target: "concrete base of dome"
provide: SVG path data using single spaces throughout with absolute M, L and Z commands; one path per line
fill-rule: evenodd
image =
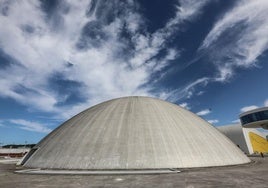
M 132 174 L 164 174 L 177 173 L 182 172 L 176 169 L 165 169 L 141 170 L 60 170 L 42 169 L 25 169 L 23 170 L 15 171 L 16 173 L 25 174 L 42 174 L 69 175 L 118 175 L 123 174 L 121 175 Z
M 0 180 L 0 187 L 10 188 L 19 187 L 68 187 L 72 188 L 83 187 L 116 187 L 120 188 L 135 187 L 151 187 L 155 188 L 170 187 L 196 187 L 194 188 L 213 187 L 224 188 L 229 187 L 238 188 L 245 187 L 267 187 L 268 172 L 266 174 L 268 167 L 268 157 L 260 158 L 262 157 L 250 157 L 254 161 L 248 164 L 223 167 L 218 167 L 194 169 L 189 170 L 185 169 L 180 169 L 182 173 L 159 174 L 155 174 L 139 175 L 141 174 L 124 175 L 120 174 L 116 175 L 73 175 L 65 174 L 67 175 L 41 174 L 36 175 L 26 174 L 20 174 L 14 173 L 15 170 L 24 169 L 20 166 L 16 166 L 15 164 L 0 164 L 1 173 Z

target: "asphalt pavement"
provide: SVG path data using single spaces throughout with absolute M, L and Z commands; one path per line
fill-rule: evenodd
M 113 175 L 51 175 L 48 174 L 42 175 L 19 174 L 14 172 L 23 168 L 12 164 L 8 164 L 0 163 L 0 188 L 11 188 L 48 187 L 60 188 L 73 187 L 77 188 L 82 187 L 136 187 L 152 187 L 156 188 L 161 187 L 165 188 L 178 187 L 185 187 L 189 188 L 202 187 L 244 187 L 253 187 L 255 188 L 264 187 L 268 188 L 268 157 L 263 158 L 259 157 L 251 157 L 252 163 L 242 165 L 223 167 L 200 168 L 196 169 L 182 169 L 180 173 L 162 174 L 137 174 L 125 175 L 121 174 Z

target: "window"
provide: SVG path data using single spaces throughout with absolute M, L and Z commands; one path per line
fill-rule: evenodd
M 268 120 L 268 110 L 264 111 L 263 111 L 250 114 L 244 116 L 240 118 L 242 123 L 242 125 L 250 123 L 257 121 L 266 120 Z

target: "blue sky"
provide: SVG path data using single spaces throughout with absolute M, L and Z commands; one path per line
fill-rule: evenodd
M 1 0 L 0 5 L 0 144 L 23 143 L 35 143 L 60 124 L 79 112 L 93 105 L 110 99 L 124 96 L 137 95 L 157 97 L 180 105 L 196 113 L 216 126 L 237 122 L 239 113 L 258 107 L 268 106 L 268 89 L 267 85 L 268 75 L 268 26 L 268 0 L 262 0 L 143 0 L 126 0 L 65 1 L 43 0 L 39 1 Z

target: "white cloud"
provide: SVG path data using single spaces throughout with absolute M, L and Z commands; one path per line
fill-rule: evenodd
M 200 1 L 196 0 L 180 0 L 180 7 L 178 7 L 177 18 L 182 20 L 182 21 L 186 20 L 190 20 L 195 17 L 199 15 L 201 12 L 201 8 L 206 5 L 209 1 L 210 0 L 204 0 Z
M 112 2 L 106 2 L 106 8 L 101 18 L 97 16 L 95 11 L 89 16 L 85 15 L 91 1 L 62 1 L 57 7 L 57 13 L 50 14 L 50 21 L 42 10 L 40 1 L 21 1 L 17 0 L 11 1 L 4 0 L 0 2 L 0 9 L 7 5 L 6 14 L 0 14 L 0 25 L 4 25 L 0 31 L 0 47 L 4 53 L 13 58 L 16 63 L 11 65 L 3 71 L 0 71 L 0 96 L 11 98 L 31 108 L 43 111 L 53 112 L 67 118 L 96 103 L 116 97 L 131 95 L 158 95 L 151 92 L 151 86 L 141 87 L 149 81 L 151 75 L 161 70 L 180 54 L 179 49 L 169 48 L 165 45 L 165 40 L 178 30 L 178 26 L 186 20 L 193 20 L 207 1 L 182 1 L 175 17 L 170 19 L 164 27 L 159 29 L 154 33 L 146 33 L 142 16 L 135 10 L 133 1 L 127 1 L 120 4 L 129 4 L 125 7 L 120 8 L 127 13 L 115 18 L 111 23 L 107 24 L 107 19 L 103 18 L 113 9 Z M 68 98 L 68 94 L 62 94 L 51 88 L 51 77 L 59 72 L 64 79 L 83 84 L 83 89 L 74 90 L 85 98 L 85 103 L 65 107 L 56 105 L 60 102 L 63 103 Z M 95 23 L 97 32 L 106 36 L 105 40 L 101 40 L 100 36 L 96 36 L 96 47 L 91 42 L 88 47 L 82 50 L 77 47 L 78 42 L 87 42 L 81 35 L 88 23 Z M 131 41 L 124 40 L 118 35 L 124 26 L 127 28 L 131 36 Z M 195 84 L 200 83 L 194 83 L 183 90 L 190 96 Z M 128 46 L 130 41 L 133 47 L 130 54 L 124 56 L 125 50 Z M 162 50 L 166 50 L 166 55 L 159 59 L 154 57 Z M 95 8 L 102 8 L 99 1 Z M 67 62 L 72 63 L 71 67 L 66 66 Z M 139 32 L 139 28 L 143 28 L 143 32 Z
M 257 108 L 259 107 L 255 105 L 250 105 L 252 106 L 246 106 L 240 109 L 241 112 L 244 112 L 256 109 Z
M 235 119 L 237 120 L 233 120 L 232 123 L 240 123 L 240 119 Z
M 37 122 L 34 122 L 21 119 L 13 119 L 9 120 L 9 121 L 14 124 L 19 125 L 19 128 L 22 129 L 29 131 L 43 133 L 48 133 L 52 131 L 52 130 L 48 128 L 44 125 L 41 124 Z
M 209 120 L 207 121 L 211 124 L 214 124 L 219 122 L 219 120 L 215 119 L 211 119 L 213 120 Z
M 264 102 L 264 106 L 267 107 L 268 107 L 268 100 L 267 98 Z
M 250 106 L 246 106 L 241 108 L 240 111 L 243 112 L 249 111 L 252 110 L 259 108 L 260 107 L 256 105 L 252 105 Z M 264 107 L 268 106 L 268 99 L 264 101 L 263 104 Z
M 207 115 L 211 113 L 211 110 L 209 109 L 205 109 L 203 110 L 202 110 L 196 113 L 198 116 L 203 116 Z
M 5 126 L 3 120 L 0 120 L 0 127 L 4 127 Z
M 178 105 L 188 110 L 190 110 L 190 107 L 188 103 L 185 102 Z
M 265 51 L 268 49 L 268 39 L 267 35 L 268 31 L 268 0 L 240 0 L 233 9 L 229 11 L 215 24 L 213 28 L 206 37 L 200 49 L 203 50 L 207 50 L 211 59 L 218 69 L 219 73 L 216 77 L 215 81 L 227 81 L 234 73 L 236 67 L 249 67 L 255 65 L 258 57 Z M 232 33 L 229 38 L 229 34 Z

